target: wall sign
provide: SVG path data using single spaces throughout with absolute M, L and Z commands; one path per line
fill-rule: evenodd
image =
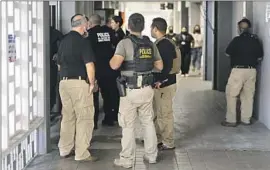
M 15 62 L 16 60 L 16 39 L 15 41 L 16 36 L 14 35 L 9 34 L 8 37 L 8 58 L 9 62 Z

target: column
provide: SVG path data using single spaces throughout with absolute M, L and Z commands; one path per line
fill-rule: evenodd
M 204 65 L 203 70 L 204 80 L 213 81 L 213 75 L 214 53 L 214 25 L 215 17 L 214 19 L 215 13 L 215 2 L 213 1 L 204 1 L 203 4 L 202 11 L 202 15 L 204 22 L 204 26 L 202 30 L 204 30 L 203 35 L 204 33 L 204 41 L 203 54 L 204 62 L 203 60 Z
M 213 81 L 215 90 L 224 91 L 225 91 L 225 89 L 230 72 L 230 59 L 225 54 L 225 50 L 228 44 L 232 39 L 232 25 L 236 23 L 232 23 L 233 9 L 233 2 L 231 1 L 218 1 L 220 2 L 215 2 L 216 7 L 214 8 L 216 9 L 215 14 L 215 42 L 214 69 L 214 79 Z
M 173 28 L 175 33 L 179 33 L 180 31 L 180 16 L 181 2 L 174 2 L 173 17 Z
M 189 19 L 188 14 L 188 8 L 186 7 L 186 3 L 185 1 L 181 1 L 181 7 L 180 14 L 181 12 L 180 17 L 181 15 L 180 19 L 181 23 L 180 29 L 182 27 L 187 27 L 187 30 L 189 25 L 188 22 Z
M 199 3 L 194 2 L 190 2 L 188 13 L 189 13 L 189 22 L 190 20 L 189 27 L 189 31 L 191 32 L 193 31 L 193 27 L 196 25 L 200 25 L 200 8 L 201 4 Z

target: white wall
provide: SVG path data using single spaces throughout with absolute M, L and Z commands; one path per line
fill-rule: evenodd
M 264 58 L 260 69 L 259 70 L 260 76 L 258 77 L 259 81 L 257 89 L 259 94 L 258 95 L 258 104 L 259 108 L 257 111 L 259 114 L 259 120 L 263 123 L 270 129 L 270 103 L 269 105 L 270 97 L 270 76 L 269 78 L 270 69 L 269 64 L 270 66 L 270 51 L 269 47 L 270 41 L 270 22 L 266 22 L 265 17 L 266 8 L 269 3 L 265 2 L 253 2 L 253 23 L 254 27 L 253 29 L 254 33 L 258 34 L 263 43 L 264 49 Z
M 128 20 L 129 16 L 134 13 L 140 13 L 144 16 L 145 20 L 145 30 L 143 31 L 143 35 L 147 35 L 153 42 L 154 40 L 151 36 L 151 32 L 150 28 L 152 21 L 153 18 L 158 17 L 160 17 L 165 18 L 169 26 L 172 22 L 172 14 L 171 16 L 172 10 L 160 10 L 160 3 L 162 2 L 139 2 L 141 3 L 135 2 L 125 2 L 125 12 L 127 20 Z M 127 22 L 126 21 L 125 25 L 127 29 Z

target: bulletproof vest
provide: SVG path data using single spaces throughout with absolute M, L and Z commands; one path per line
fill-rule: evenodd
M 133 60 L 131 61 L 124 61 L 121 71 L 133 71 L 136 73 L 140 73 L 142 74 L 151 72 L 154 66 L 154 53 L 153 44 L 148 37 L 144 36 L 142 37 L 144 38 L 139 38 L 134 35 L 133 35 L 129 34 L 131 35 L 125 37 L 125 38 L 129 38 L 132 42 L 133 43 L 134 53 Z
M 156 44 L 158 44 L 161 40 L 166 39 L 170 41 L 174 46 L 175 48 L 176 56 L 174 56 L 172 70 L 171 68 L 170 74 L 178 74 L 180 72 L 181 66 L 181 52 L 179 48 L 174 41 L 166 37 L 162 37 L 162 38 L 157 40 L 155 43 Z

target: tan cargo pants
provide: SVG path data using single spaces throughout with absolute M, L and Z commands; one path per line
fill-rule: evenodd
M 59 145 L 58 143 L 61 157 L 69 154 L 74 147 L 75 149 L 75 160 L 82 160 L 87 158 L 91 155 L 88 150 L 92 136 L 94 124 L 93 120 L 94 114 L 93 98 L 93 94 L 89 94 L 89 84 L 87 84 L 85 80 L 60 80 L 59 90 L 60 94 L 62 103 L 62 116 Z
M 154 116 L 153 109 L 153 99 L 154 93 L 153 88 L 149 86 L 141 89 L 127 89 L 127 97 L 120 97 L 120 106 L 119 110 L 118 119 L 119 124 L 122 128 L 122 141 L 121 139 L 122 150 L 120 154 L 120 159 L 128 164 L 132 164 L 135 155 L 134 155 L 136 147 L 135 138 L 135 131 L 137 116 L 140 120 L 143 131 L 145 152 L 146 156 L 151 159 L 156 159 L 157 155 L 157 141 L 154 123 L 153 120 Z
M 252 116 L 253 108 L 253 100 L 255 91 L 256 75 L 256 69 L 247 69 L 233 68 L 230 75 L 226 88 L 227 111 L 226 117 L 226 121 L 232 123 L 236 123 L 236 111 L 237 99 L 240 94 L 241 106 L 241 121 L 245 123 L 249 123 Z
M 177 86 L 175 84 L 162 88 L 153 90 L 155 91 L 154 98 L 154 112 L 156 117 L 155 119 L 155 123 L 158 143 L 162 143 L 169 147 L 174 147 L 174 125 L 173 104 L 173 99 L 175 95 Z

